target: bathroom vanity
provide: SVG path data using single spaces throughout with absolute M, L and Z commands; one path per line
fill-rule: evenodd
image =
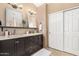
M 0 36 L 0 56 L 30 56 L 31 55 L 42 48 L 43 48 L 43 37 L 42 33 L 33 33 L 35 34 L 31 34 L 17 35 L 12 35 L 7 37 L 3 36 Z
M 32 15 L 29 14 L 27 17 L 29 18 L 27 19 L 23 18 L 23 15 L 21 11 L 19 10 L 14 9 L 10 8 L 6 8 L 5 12 L 6 10 L 6 15 L 5 19 L 6 17 L 5 24 L 6 25 L 0 25 L 1 32 L 0 33 L 1 33 L 0 38 L 0 56 L 27 56 L 31 55 L 42 48 L 43 48 L 43 34 L 41 33 L 37 33 L 36 18 L 36 14 Z M 31 21 L 28 21 L 29 20 Z M 28 33 L 30 34 L 27 34 Z

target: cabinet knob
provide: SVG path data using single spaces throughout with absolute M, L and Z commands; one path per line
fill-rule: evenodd
M 20 42 L 18 41 L 14 42 L 17 44 Z
M 50 31 L 49 34 L 51 33 Z

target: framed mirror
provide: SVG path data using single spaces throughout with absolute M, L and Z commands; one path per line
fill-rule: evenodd
M 28 24 L 30 28 L 36 28 L 37 27 L 36 24 L 36 12 L 30 10 L 28 13 Z
M 35 15 L 31 16 L 33 15 L 29 15 L 28 18 L 28 23 L 30 28 L 36 28 L 36 16 Z
M 22 20 L 23 20 L 23 16 L 21 12 L 15 9 L 7 8 L 6 9 L 6 26 L 19 27 L 23 27 Z

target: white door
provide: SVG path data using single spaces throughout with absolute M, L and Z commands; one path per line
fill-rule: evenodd
M 47 15 L 49 16 L 48 19 L 49 17 L 48 21 L 49 19 L 48 23 L 49 27 L 48 25 L 48 30 L 49 34 L 48 32 L 49 38 L 48 36 L 49 40 L 48 39 L 49 43 L 48 41 L 49 44 L 49 47 L 53 48 L 53 36 L 55 35 L 51 34 L 54 32 L 52 32 L 53 30 L 54 24 L 53 26 L 54 21 L 54 19 L 53 21 L 54 15 L 52 14 Z
M 79 9 L 73 9 L 75 10 L 71 10 L 64 12 L 64 51 L 65 51 L 75 54 L 79 55 L 79 51 L 78 53 L 79 47 Z
M 72 24 L 72 18 L 73 14 L 72 16 L 72 11 L 66 11 L 68 12 L 64 12 L 64 51 L 71 52 L 72 50 L 72 27 L 73 29 Z
M 63 50 L 63 12 L 56 12 L 58 13 L 53 13 L 48 15 L 49 21 L 48 20 L 49 23 L 49 27 L 48 25 L 49 29 L 49 35 L 48 33 L 49 37 L 49 47 L 61 50 Z
M 57 26 L 56 30 L 57 34 L 56 32 L 57 36 L 57 49 L 62 50 L 63 50 L 63 12 L 57 12 L 57 18 L 56 16 L 57 21 L 56 25 L 57 23 L 56 28 Z

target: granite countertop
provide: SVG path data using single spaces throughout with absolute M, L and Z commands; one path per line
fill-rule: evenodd
M 31 33 L 33 34 L 28 34 L 16 35 L 4 36 L 0 36 L 0 40 L 5 40 L 17 38 L 26 37 L 38 35 L 41 35 L 43 33 Z

